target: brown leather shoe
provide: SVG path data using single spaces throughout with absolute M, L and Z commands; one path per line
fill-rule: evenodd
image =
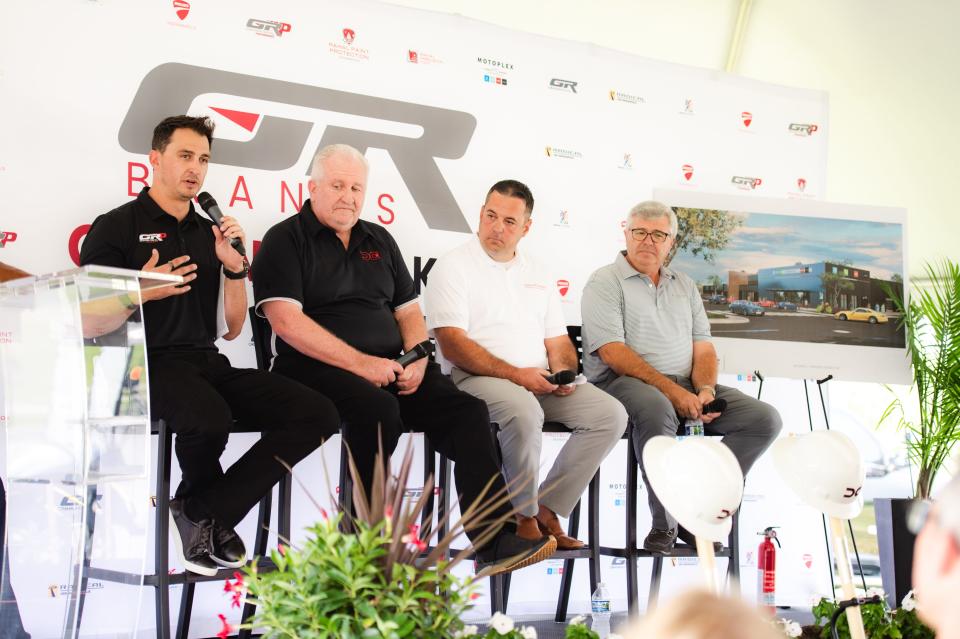
M 545 535 L 541 533 L 536 517 L 517 516 L 517 524 L 516 535 L 522 539 L 531 540 L 538 540 Z
M 549 524 L 544 524 L 539 517 L 535 518 L 540 532 L 545 535 L 551 535 L 557 540 L 557 550 L 574 550 L 583 548 L 586 544 L 582 541 L 567 535 L 562 529 L 555 514 Z

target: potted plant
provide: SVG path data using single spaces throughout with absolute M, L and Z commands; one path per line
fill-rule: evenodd
M 950 260 L 925 266 L 926 277 L 916 284 L 908 302 L 888 285 L 885 292 L 893 300 L 895 310 L 902 314 L 900 324 L 906 330 L 906 344 L 913 377 L 911 397 L 917 400 L 906 405 L 902 398 L 896 397 L 885 410 L 880 423 L 893 416 L 899 428 L 906 431 L 909 459 L 917 471 L 915 498 L 929 499 L 935 477 L 951 453 L 960 436 L 960 266 Z M 906 528 L 905 515 L 910 499 L 875 499 L 875 507 L 882 579 L 891 606 L 909 592 L 914 538 Z
M 476 581 L 487 576 L 489 569 L 469 578 L 460 578 L 450 570 L 473 551 L 468 547 L 449 558 L 451 542 L 465 530 L 482 530 L 474 542 L 482 545 L 495 534 L 511 514 L 490 520 L 491 514 L 507 501 L 507 489 L 482 497 L 464 511 L 444 538 L 431 547 L 432 531 L 419 529 L 420 515 L 433 488 L 429 478 L 416 502 L 403 498 L 413 459 L 412 447 L 408 446 L 397 474 L 393 476 L 389 456 L 378 455 L 370 496 L 366 495 L 354 464 L 350 461 L 350 471 L 354 479 L 354 514 L 340 512 L 330 515 L 314 500 L 320 519 L 308 529 L 306 541 L 299 545 L 284 544 L 270 554 L 276 570 L 259 572 L 255 561 L 224 584 L 224 591 L 232 596 L 232 606 L 239 607 L 249 598 L 258 605 L 254 621 L 241 627 L 264 629 L 264 637 L 296 637 L 306 639 L 361 637 L 398 639 L 406 637 L 536 639 L 533 627 L 518 627 L 505 615 L 495 615 L 486 631 L 463 624 L 462 617 L 476 597 Z M 566 630 L 570 639 L 597 639 L 597 635 L 575 620 Z M 220 615 L 223 626 L 218 636 L 224 639 L 238 629 Z M 344 517 L 353 517 L 349 533 L 340 524 Z
M 899 608 L 888 606 L 886 598 L 879 603 L 865 603 L 860 607 L 867 639 L 934 639 L 934 632 L 922 622 L 917 615 L 913 593 L 909 592 L 903 599 Z M 823 598 L 813 606 L 814 623 L 803 627 L 800 636 L 804 639 L 831 639 L 831 619 L 836 619 L 836 636 L 842 639 L 849 639 L 851 635 L 846 615 L 838 613 L 839 604 L 830 598 Z M 882 591 L 870 588 L 865 595 L 869 598 L 876 594 L 883 595 Z

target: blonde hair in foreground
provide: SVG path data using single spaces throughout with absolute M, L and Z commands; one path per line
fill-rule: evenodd
M 717 595 L 703 590 L 694 590 L 682 594 L 656 609 L 639 623 L 629 627 L 623 634 L 624 639 L 783 639 L 783 635 L 777 631 L 772 623 L 755 608 L 748 605 L 740 599 Z

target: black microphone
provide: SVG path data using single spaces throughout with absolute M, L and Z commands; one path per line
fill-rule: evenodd
M 562 370 L 545 377 L 546 381 L 555 385 L 567 385 L 571 383 L 576 379 L 577 373 L 571 370 Z
M 710 402 L 704 405 L 703 405 L 702 413 L 721 413 L 726 409 L 727 405 L 727 401 L 723 399 L 715 399 Z
M 212 220 L 219 227 L 222 222 L 223 215 L 215 199 L 207 192 L 198 193 L 197 200 L 200 205 Z M 242 256 L 246 255 L 244 246 L 240 238 L 231 238 L 230 242 L 234 249 Z
M 429 356 L 433 348 L 433 345 L 428 339 L 414 346 L 402 355 L 396 358 L 395 361 L 405 368 L 406 367 L 422 358 Z

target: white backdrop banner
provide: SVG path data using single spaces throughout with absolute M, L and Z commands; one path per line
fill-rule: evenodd
M 537 201 L 526 249 L 552 262 L 568 322 L 580 323 L 579 293 L 590 272 L 611 261 L 622 242 L 621 223 L 628 209 L 658 188 L 776 198 L 795 197 L 801 180 L 804 198 L 820 198 L 825 188 L 829 104 L 824 93 L 765 84 L 711 71 L 652 61 L 590 45 L 549 39 L 458 18 L 367 1 L 216 2 L 209 0 L 140 2 L 62 0 L 9 5 L 0 32 L 0 91 L 4 97 L 4 117 L 0 121 L 0 259 L 36 273 L 71 267 L 92 219 L 134 197 L 151 179 L 147 156 L 153 126 L 167 114 L 208 114 L 218 123 L 205 188 L 245 227 L 253 254 L 268 227 L 294 213 L 305 198 L 308 163 L 319 145 L 346 141 L 366 152 L 371 168 L 363 218 L 384 225 L 396 237 L 419 288 L 425 285 L 434 259 L 459 243 L 475 228 L 486 191 L 497 179 L 516 178 L 530 185 Z M 745 504 L 745 543 L 759 525 L 781 524 L 799 556 L 816 555 L 802 570 L 821 562 L 815 534 L 803 534 L 805 516 L 773 481 L 752 492 L 758 499 Z M 238 616 L 212 585 L 199 588 L 190 635 L 207 637 L 219 630 L 216 613 Z M 618 449 L 604 464 L 604 530 L 622 530 L 616 502 L 623 490 L 623 450 Z M 90 593 L 83 633 L 111 632 L 109 605 L 125 587 L 99 583 Z M 518 579 L 511 595 L 511 611 L 549 611 L 552 589 L 521 586 Z M 828 577 L 797 581 L 782 591 L 783 603 L 804 604 Z M 255 365 L 247 327 L 242 337 L 222 347 L 236 366 Z M 316 455 L 302 464 L 304 475 L 324 493 Z M 577 579 L 571 610 L 586 610 L 590 593 Z M 559 564 L 528 570 L 530 579 L 552 578 Z M 26 626 L 41 636 L 45 621 L 25 610 Z M 238 436 L 223 461 L 235 459 L 250 442 Z M 665 575 L 665 590 L 677 579 L 696 579 L 693 569 Z M 13 568 L 14 587 L 31 588 L 27 571 Z M 148 601 L 141 618 L 144 636 L 151 636 L 152 606 Z M 606 579 L 614 585 L 623 566 L 603 566 Z M 311 508 L 299 497 L 293 510 L 309 520 Z M 252 517 L 240 529 L 252 540 Z M 335 467 L 336 450 L 324 447 Z M 43 23 L 43 31 L 23 27 Z

